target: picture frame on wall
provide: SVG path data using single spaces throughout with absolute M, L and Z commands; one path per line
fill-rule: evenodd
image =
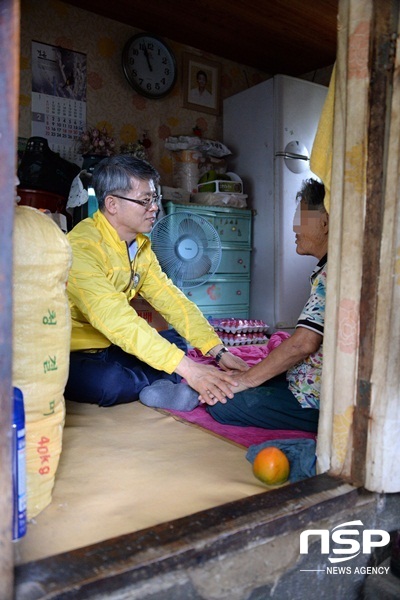
M 199 56 L 187 53 L 184 53 L 183 60 L 183 105 L 185 108 L 217 115 L 220 111 L 220 64 L 215 61 L 209 60 Z

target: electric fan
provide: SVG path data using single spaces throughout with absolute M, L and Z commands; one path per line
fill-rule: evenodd
M 163 270 L 179 288 L 185 289 L 199 286 L 206 282 L 217 270 L 220 262 L 222 253 L 220 237 L 212 224 L 200 215 L 184 212 L 176 212 L 165 216 L 156 223 L 151 233 L 152 247 L 158 259 Z

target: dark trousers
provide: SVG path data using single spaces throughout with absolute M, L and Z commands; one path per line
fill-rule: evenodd
M 66 400 L 95 404 L 105 407 L 134 401 L 138 399 L 140 391 L 158 379 L 168 379 L 177 384 L 181 381 L 181 377 L 174 373 L 170 375 L 165 372 L 155 369 L 134 356 L 123 351 L 119 346 L 112 346 L 95 353 L 76 351 L 70 353 L 70 365 L 69 376 L 65 391 Z M 167 340 L 175 344 L 187 354 L 187 343 L 173 328 L 159 333 Z
M 316 433 L 318 426 L 319 410 L 311 408 L 303 408 L 288 388 L 286 377 L 282 375 L 269 380 L 265 385 L 243 391 L 235 394 L 233 399 L 228 399 L 226 404 L 217 403 L 213 406 L 207 406 L 207 410 L 215 420 L 223 424 L 243 426 L 254 426 L 267 429 L 298 430 Z

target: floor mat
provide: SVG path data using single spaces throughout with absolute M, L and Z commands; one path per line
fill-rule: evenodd
M 93 405 L 67 402 L 67 412 L 60 463 L 56 476 L 52 502 L 47 508 L 28 524 L 28 532 L 15 546 L 15 564 L 21 564 L 150 527 L 249 496 L 265 492 L 268 488 L 255 478 L 243 448 L 176 421 L 171 415 L 164 415 L 137 402 L 104 408 Z

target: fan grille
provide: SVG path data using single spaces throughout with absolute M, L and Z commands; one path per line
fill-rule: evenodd
M 188 212 L 178 212 L 165 216 L 156 223 L 151 234 L 152 246 L 163 270 L 178 287 L 185 289 L 199 286 L 206 282 L 216 271 L 220 263 L 222 253 L 220 237 L 212 224 L 200 215 L 196 215 Z

